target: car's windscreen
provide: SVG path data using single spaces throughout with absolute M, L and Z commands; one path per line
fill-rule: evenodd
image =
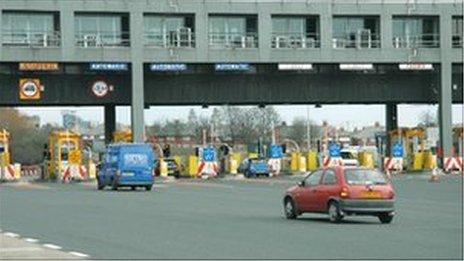
M 342 159 L 356 159 L 352 153 L 350 152 L 341 152 L 340 155 Z
M 353 170 L 345 170 L 345 178 L 346 182 L 350 185 L 359 185 L 372 184 L 379 185 L 386 184 L 387 182 L 383 174 L 377 171 L 373 170 L 351 169 Z
M 141 168 L 146 167 L 150 167 L 148 163 L 148 157 L 146 154 L 134 153 L 127 153 L 129 154 L 124 154 L 123 158 L 124 166 L 129 167 L 136 167 Z

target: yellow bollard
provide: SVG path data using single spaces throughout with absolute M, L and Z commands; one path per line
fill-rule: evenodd
M 230 174 L 237 174 L 238 165 L 236 160 L 232 157 L 230 157 L 229 162 L 230 170 Z
M 14 166 L 15 173 L 14 174 L 14 178 L 15 180 L 19 180 L 21 177 L 21 164 L 17 163 L 15 163 Z
M 95 179 L 96 177 L 96 167 L 95 163 L 92 163 L 94 162 L 90 160 L 88 164 L 88 175 L 89 179 Z
M 437 167 L 436 156 L 431 153 L 433 152 L 429 151 L 425 151 L 424 154 L 424 169 L 431 170 L 432 170 Z
M 193 155 L 189 156 L 189 167 L 188 172 L 189 176 L 194 177 L 197 175 L 198 165 L 198 157 Z
M 306 167 L 306 158 L 304 156 L 300 156 L 299 159 L 299 163 L 298 168 L 299 172 L 306 172 L 307 168 Z M 299 155 L 301 155 L 300 153 Z
M 160 176 L 163 177 L 167 177 L 168 175 L 168 168 L 167 164 L 164 160 L 164 159 L 161 158 L 160 161 Z
M 258 158 L 258 154 L 256 153 L 251 152 L 249 153 L 248 154 L 248 158 Z
M 372 153 L 364 152 L 363 159 L 363 165 L 361 165 L 368 168 L 372 168 L 376 167 L 374 165 L 374 158 Z
M 417 171 L 422 170 L 423 168 L 424 155 L 423 152 L 416 152 L 418 153 L 414 153 L 413 158 L 413 162 L 412 169 L 410 170 Z
M 309 151 L 307 155 L 307 168 L 309 171 L 313 171 L 317 169 L 317 151 Z
M 290 167 L 291 171 L 297 171 L 298 169 L 298 165 L 299 153 L 295 152 L 292 152 L 291 154 L 291 158 Z

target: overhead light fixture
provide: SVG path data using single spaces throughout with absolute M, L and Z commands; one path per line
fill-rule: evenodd
M 315 104 L 315 108 L 322 108 L 322 105 L 320 104 Z
M 406 64 L 399 64 L 399 69 L 402 70 L 433 70 L 433 64 L 414 63 L 408 63 Z
M 339 67 L 340 70 L 370 70 L 374 69 L 374 68 L 373 64 L 340 64 Z
M 207 104 L 203 104 L 202 107 L 203 109 L 207 109 L 209 106 Z
M 262 109 L 263 108 L 265 108 L 265 104 L 263 103 L 261 103 L 257 106 Z
M 312 70 L 313 68 L 312 64 L 292 64 L 280 63 L 282 64 L 278 64 L 278 69 L 281 70 Z

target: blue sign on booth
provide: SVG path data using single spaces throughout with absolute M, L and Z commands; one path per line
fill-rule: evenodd
M 269 157 L 272 158 L 282 158 L 283 156 L 283 151 L 282 146 L 276 145 L 271 145 L 270 148 L 269 153 Z
M 215 152 L 214 148 L 210 147 L 207 147 L 203 149 L 203 160 L 206 161 L 210 162 L 215 160 Z
M 330 157 L 340 157 L 341 153 L 340 152 L 341 149 L 339 144 L 335 143 L 331 143 L 329 146 L 329 153 Z
M 401 143 L 401 142 L 398 141 L 393 144 L 392 151 L 393 157 L 403 157 L 403 147 Z

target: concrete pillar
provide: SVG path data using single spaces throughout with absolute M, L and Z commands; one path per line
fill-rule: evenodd
M 322 9 L 320 15 L 320 34 L 321 48 L 323 51 L 329 49 L 333 49 L 332 39 L 333 37 L 333 22 L 332 3 L 328 0 L 325 5 L 325 8 Z M 327 53 L 331 53 L 331 51 L 326 51 Z
M 64 5 L 63 9 L 61 10 L 59 15 L 60 23 L 60 30 L 62 50 L 62 56 L 64 60 L 71 60 L 74 55 L 75 45 L 75 41 L 74 12 L 70 6 Z
M 261 12 L 259 16 L 258 23 L 258 35 L 259 47 L 258 49 L 260 53 L 260 58 L 262 59 L 266 59 L 266 60 L 270 58 L 270 45 L 272 38 L 272 25 L 271 14 L 267 12 Z
M 445 158 L 451 156 L 453 143 L 452 145 L 452 82 L 451 78 L 452 74 L 451 67 L 452 67 L 450 62 L 442 62 L 440 68 L 441 80 L 439 100 L 439 119 L 440 141 L 441 148 L 443 149 L 443 154 Z
M 209 39 L 208 35 L 209 29 L 208 18 L 208 14 L 205 7 L 205 3 L 204 2 L 195 17 L 195 47 L 197 55 L 197 59 L 203 61 L 208 59 Z
M 131 112 L 131 123 L 133 138 L 134 142 L 144 142 L 144 90 L 143 67 L 143 36 L 141 28 L 143 28 L 143 10 L 138 10 L 130 13 L 130 32 L 131 50 L 132 72 L 131 70 L 132 78 L 132 89 Z
M 389 132 L 398 128 L 397 106 L 397 104 L 395 103 L 387 103 L 386 106 L 386 134 L 387 139 L 386 154 L 387 156 L 391 156 L 391 141 L 390 137 Z
M 389 49 L 393 48 L 392 41 L 393 36 L 392 33 L 392 17 L 391 13 L 390 13 L 385 10 L 385 12 L 381 15 L 380 20 L 380 27 L 381 47 L 383 49 Z
M 3 51 L 2 44 L 2 39 L 3 33 L 0 33 L 0 60 L 2 60 L 2 49 Z M 2 24 L 2 10 L 0 5 L 0 24 Z M 1 26 L 0 29 L 1 31 Z
M 452 56 L 451 49 L 451 22 L 452 18 L 450 14 L 442 13 L 440 16 L 440 47 L 441 53 L 440 76 L 439 106 L 439 118 L 440 140 L 440 144 L 443 151 L 443 156 L 447 157 L 451 156 L 452 150 L 452 65 L 451 60 Z
M 116 129 L 116 114 L 115 105 L 105 105 L 104 108 L 104 116 L 105 136 L 105 143 L 107 144 L 112 142 L 113 138 L 113 134 Z

